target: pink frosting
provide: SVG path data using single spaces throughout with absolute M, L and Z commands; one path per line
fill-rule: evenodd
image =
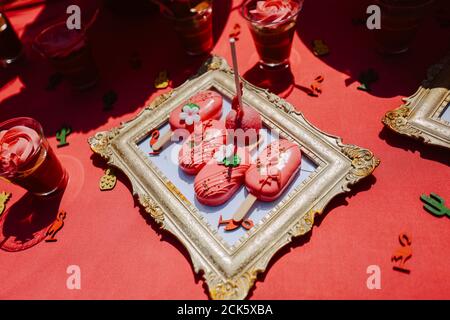
M 288 0 L 266 0 L 264 1 L 258 1 L 255 9 L 250 11 L 253 20 L 259 23 L 266 24 L 277 23 L 289 17 L 299 9 L 299 4 L 296 2 Z
M 6 130 L 0 131 L 0 173 L 13 174 L 19 169 L 21 165 L 27 162 L 35 153 L 39 149 L 41 139 L 38 133 L 34 130 L 24 126 L 16 126 Z
M 245 176 L 245 181 L 248 191 L 257 197 L 260 201 L 275 201 L 290 183 L 296 173 L 300 169 L 301 161 L 301 150 L 297 145 L 285 139 L 281 139 L 273 142 L 264 149 L 258 157 L 257 162 L 248 169 Z
M 86 44 L 86 36 L 84 30 L 68 30 L 65 23 L 59 23 L 43 31 L 37 38 L 35 43 L 37 47 L 45 56 L 50 58 L 65 57 L 83 48 Z
M 243 184 L 245 178 L 245 174 L 251 163 L 251 157 L 247 149 L 248 148 L 239 148 L 237 152 L 241 160 L 240 164 L 235 167 L 227 167 L 222 164 L 218 163 L 216 159 L 212 158 L 200 171 L 195 177 L 194 188 L 197 200 L 201 203 L 208 206 L 217 206 L 221 205 L 229 200 Z
M 248 130 L 254 129 L 257 135 L 262 127 L 262 120 L 260 114 L 254 109 L 245 105 L 244 104 L 243 108 L 243 114 L 240 125 L 240 128 L 244 130 L 244 132 Z M 228 114 L 226 118 L 225 123 L 227 129 L 238 129 L 236 110 L 231 110 Z
M 187 139 L 180 150 L 179 155 L 179 165 L 182 170 L 188 174 L 193 175 L 197 174 L 213 157 L 214 153 L 225 143 L 227 132 L 223 122 L 215 120 L 207 120 L 197 126 L 193 133 Z
M 186 129 L 191 132 L 193 131 L 195 125 L 187 125 L 183 119 L 181 119 L 181 115 L 184 106 L 190 103 L 196 104 L 200 108 L 198 113 L 200 117 L 200 121 L 203 121 L 211 119 L 220 119 L 222 112 L 223 99 L 221 95 L 217 92 L 210 90 L 205 90 L 198 93 L 185 102 L 180 105 L 170 113 L 169 121 L 172 131 L 175 131 L 177 129 Z

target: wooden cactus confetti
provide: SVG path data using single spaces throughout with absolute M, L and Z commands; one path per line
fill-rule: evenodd
M 2 215 L 6 207 L 6 204 L 9 200 L 11 196 L 11 193 L 3 192 L 1 193 L 0 194 L 0 215 Z
M 116 92 L 112 90 L 111 90 L 104 94 L 103 99 L 103 109 L 104 111 L 108 111 L 112 110 L 113 106 L 117 101 L 118 97 Z
M 377 81 L 379 80 L 379 78 L 378 74 L 371 68 L 361 73 L 358 79 L 361 84 L 357 89 L 363 91 L 370 92 L 371 90 L 371 85 Z
M 154 85 L 156 89 L 164 89 L 168 87 L 170 82 L 168 77 L 168 73 L 167 70 L 164 70 L 159 72 L 154 82 Z
M 399 241 L 401 245 L 401 247 L 394 252 L 391 258 L 391 262 L 397 263 L 393 267 L 394 270 L 409 274 L 410 270 L 405 268 L 405 263 L 411 258 L 412 254 L 412 247 L 411 249 L 412 240 L 411 236 L 410 236 L 405 233 L 403 233 L 399 235 Z
M 324 80 L 324 77 L 320 75 L 319 76 L 315 78 L 313 83 L 310 86 L 310 90 L 308 93 L 308 95 L 315 97 L 317 97 L 322 93 L 321 84 Z
M 441 197 L 435 193 L 431 193 L 430 196 L 424 195 L 426 194 L 421 195 L 420 199 L 425 203 L 423 208 L 435 216 L 441 217 L 445 215 L 450 218 L 450 209 L 445 206 L 445 200 Z
M 328 46 L 322 41 L 324 40 L 314 40 L 313 43 L 313 53 L 317 56 L 323 56 L 328 55 L 330 51 Z
M 67 141 L 67 136 L 72 132 L 71 128 L 67 126 L 63 126 L 56 134 L 56 138 L 58 141 L 59 142 L 57 146 L 58 148 L 63 147 L 69 145 L 69 144 Z
M 106 169 L 104 174 L 101 178 L 99 184 L 100 190 L 104 191 L 108 191 L 113 189 L 115 187 L 117 180 L 117 178 L 114 173 L 112 169 L 108 168 L 109 169 Z
M 48 238 L 44 241 L 49 242 L 56 242 L 57 240 L 55 237 L 58 232 L 62 229 L 64 225 L 64 221 L 66 217 L 66 212 L 64 211 L 60 211 L 52 225 L 47 229 L 46 235 Z
M 236 23 L 233 28 L 229 35 L 229 38 L 236 38 L 234 39 L 239 40 L 239 36 L 241 31 L 241 26 L 237 23 Z

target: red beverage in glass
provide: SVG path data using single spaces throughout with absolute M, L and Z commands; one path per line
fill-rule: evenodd
M 17 35 L 6 16 L 2 13 L 0 13 L 0 65 L 7 66 L 11 64 L 20 58 L 22 54 L 22 45 Z
M 211 1 L 209 0 L 207 1 L 175 1 L 167 6 L 163 13 L 172 23 L 173 27 L 182 43 L 186 52 L 190 55 L 199 55 L 207 53 L 211 51 L 213 47 L 212 11 Z
M 378 52 L 389 54 L 399 54 L 407 51 L 416 34 L 420 27 L 422 21 L 432 8 L 433 0 L 377 0 L 373 3 L 381 7 L 381 29 L 373 31 Z
M 29 118 L 16 118 L 0 123 L 0 177 L 5 179 L 24 188 L 35 195 L 45 196 L 64 189 L 67 183 L 67 175 L 60 162 L 51 148 L 43 133 L 42 127 L 36 120 Z
M 243 4 L 241 13 L 248 22 L 254 41 L 257 50 L 260 57 L 260 63 L 264 66 L 273 67 L 284 66 L 288 65 L 296 23 L 298 15 L 302 8 L 303 0 L 268 0 L 264 1 L 254 0 L 248 0 Z
M 98 74 L 96 66 L 92 56 L 91 49 L 87 39 L 86 31 L 82 30 L 69 30 L 66 25 L 66 22 L 61 22 L 47 28 L 40 33 L 37 37 L 34 44 L 36 49 L 45 57 L 49 59 L 54 68 L 63 75 L 77 88 L 81 90 L 89 88 L 95 85 L 98 80 Z

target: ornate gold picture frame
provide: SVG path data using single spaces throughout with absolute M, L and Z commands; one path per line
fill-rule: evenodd
M 421 140 L 427 144 L 450 148 L 450 54 L 440 63 L 429 68 L 427 78 L 413 95 L 408 98 L 403 99 L 404 104 L 397 109 L 387 112 L 382 121 L 387 127 L 401 134 Z
M 167 124 L 169 113 L 179 105 L 200 90 L 213 89 L 230 100 L 235 94 L 235 84 L 232 70 L 224 59 L 214 56 L 203 65 L 198 73 L 179 87 L 158 97 L 134 119 L 108 131 L 99 132 L 88 140 L 92 150 L 107 160 L 110 165 L 124 172 L 130 180 L 134 194 L 145 209 L 161 227 L 174 235 L 188 249 L 196 274 L 202 271 L 212 299 L 244 299 L 253 285 L 259 272 L 264 272 L 273 255 L 295 237 L 302 236 L 312 229 L 315 215 L 321 213 L 332 198 L 339 194 L 349 191 L 349 187 L 371 174 L 380 162 L 369 150 L 354 145 L 344 144 L 340 138 L 326 134 L 313 126 L 289 103 L 268 91 L 255 87 L 243 80 L 244 86 L 243 101 L 261 114 L 265 126 L 278 132 L 280 136 L 298 144 L 307 162 L 314 163 L 314 170 L 284 193 L 281 198 L 259 221 L 255 221 L 255 226 L 231 244 L 224 239 L 210 219 L 215 218 L 215 213 L 202 214 L 191 194 L 166 176 L 171 173 L 160 166 L 141 146 L 151 130 Z

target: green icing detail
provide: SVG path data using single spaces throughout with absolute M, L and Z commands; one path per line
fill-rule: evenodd
M 227 167 L 235 167 L 239 166 L 239 165 L 241 161 L 240 157 L 238 155 L 234 155 L 232 159 L 223 158 L 223 164 Z
M 200 110 L 200 106 L 194 103 L 189 103 L 185 105 L 187 106 L 191 109 L 195 109 L 195 108 L 199 110 Z

